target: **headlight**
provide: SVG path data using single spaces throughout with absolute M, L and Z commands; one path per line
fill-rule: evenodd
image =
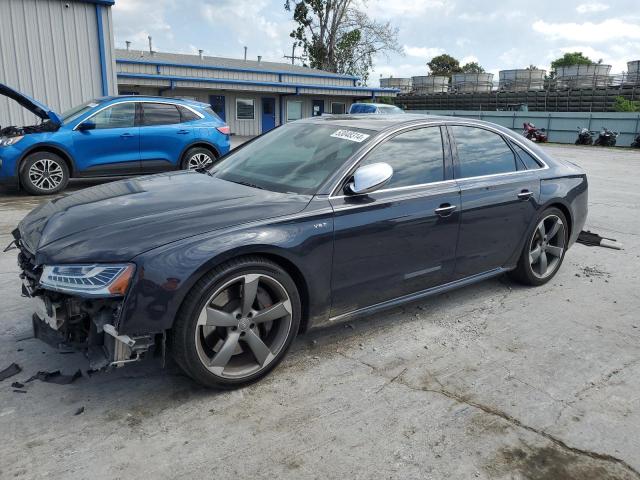
M 84 296 L 109 297 L 114 296 L 124 296 L 126 292 L 135 269 L 134 264 L 84 264 L 82 265 L 60 265 L 44 266 L 40 281 L 40 285 L 44 288 L 66 293 L 78 294 Z
M 21 139 L 25 136 L 21 135 L 20 136 L 4 137 L 0 137 L 0 146 L 9 146 L 13 145 L 21 140 Z

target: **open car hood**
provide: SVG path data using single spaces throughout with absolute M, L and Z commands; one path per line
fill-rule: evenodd
M 0 94 L 9 98 L 15 101 L 23 107 L 31 112 L 43 120 L 49 120 L 57 125 L 61 125 L 62 121 L 59 115 L 48 107 L 33 99 L 23 94 L 4 84 L 0 83 Z

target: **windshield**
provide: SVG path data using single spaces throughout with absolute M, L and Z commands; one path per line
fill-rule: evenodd
M 62 118 L 63 123 L 73 122 L 72 121 L 78 118 L 85 113 L 99 105 L 99 103 L 94 100 L 89 101 L 74 107 L 62 113 Z
M 212 175 L 225 180 L 271 191 L 304 194 L 314 194 L 323 183 L 358 149 L 370 140 L 375 132 L 368 130 L 342 127 L 337 125 L 328 126 L 311 123 L 295 123 L 280 127 L 229 154 L 215 166 Z
M 393 114 L 404 113 L 404 111 L 398 107 L 394 106 L 379 106 L 378 108 L 380 112 L 380 113 L 387 114 Z
M 350 112 L 348 112 L 352 114 L 365 113 L 375 113 L 376 111 L 376 107 L 375 105 L 367 104 L 352 104 L 350 108 Z

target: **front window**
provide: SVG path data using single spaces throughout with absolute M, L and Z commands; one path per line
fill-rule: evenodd
M 427 127 L 416 129 L 401 133 L 379 145 L 370 152 L 361 164 L 366 165 L 381 162 L 389 164 L 393 169 L 393 175 L 385 188 L 394 188 L 420 185 L 444 180 L 444 152 L 440 127 Z
M 258 138 L 226 156 L 223 160 L 214 167 L 213 175 L 221 179 L 271 191 L 304 194 L 314 194 L 323 183 L 357 150 L 369 141 L 374 136 L 374 132 L 368 130 L 303 123 L 294 123 L 282 126 Z
M 287 103 L 287 121 L 291 121 L 298 120 L 302 118 L 302 102 L 298 101 L 288 100 Z
M 253 99 L 242 99 L 238 98 L 236 101 L 236 120 L 254 120 L 254 110 L 255 108 Z
M 62 113 L 62 122 L 67 123 L 71 122 L 75 120 L 84 114 L 88 112 L 100 104 L 94 100 L 92 100 L 76 106 Z
M 129 128 L 134 126 L 135 122 L 135 102 L 127 102 L 114 105 L 106 108 L 89 119 L 95 124 L 95 129 L 124 128 Z
M 332 102 L 331 105 L 331 113 L 334 114 L 345 114 L 346 112 L 346 104 L 341 102 Z

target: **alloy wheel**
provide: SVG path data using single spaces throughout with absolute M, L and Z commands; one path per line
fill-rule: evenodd
M 34 162 L 28 170 L 29 179 L 34 186 L 42 190 L 48 191 L 56 189 L 61 183 L 64 177 L 64 173 L 62 168 L 56 161 L 44 158 L 46 159 L 40 159 Z
M 207 168 L 211 166 L 213 162 L 212 157 L 204 153 L 194 153 L 189 159 L 187 163 L 187 170 L 202 170 Z
M 535 230 L 530 244 L 529 253 L 529 261 L 533 274 L 540 279 L 544 279 L 552 275 L 557 269 L 561 262 L 565 247 L 565 226 L 562 220 L 556 215 L 548 215 L 540 221 Z
M 233 379 L 242 379 L 263 370 L 274 360 L 285 345 L 292 323 L 292 307 L 291 300 L 285 288 L 274 278 L 265 274 L 251 273 L 236 277 L 226 282 L 213 293 L 207 301 L 198 318 L 195 333 L 196 347 L 198 356 L 203 365 L 214 374 L 221 377 Z

